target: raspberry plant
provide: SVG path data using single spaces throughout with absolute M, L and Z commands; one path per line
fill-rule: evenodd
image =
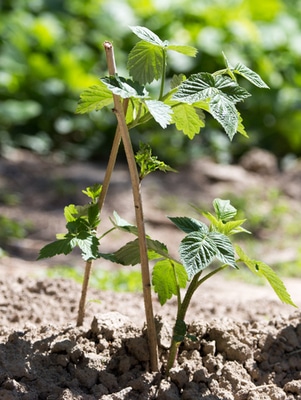
M 148 144 L 141 144 L 138 153 L 134 153 L 129 131 L 153 118 L 163 129 L 172 124 L 191 139 L 205 126 L 205 113 L 209 114 L 219 122 L 231 141 L 237 132 L 247 137 L 240 114 L 235 105 L 251 96 L 249 92 L 238 84 L 237 76 L 241 76 L 259 88 L 269 88 L 259 75 L 241 63 L 232 65 L 224 54 L 225 68 L 213 73 L 201 72 L 187 77 L 182 74 L 174 76 L 170 82 L 170 87 L 166 92 L 166 73 L 168 52 L 172 51 L 193 57 L 198 53 L 194 47 L 170 44 L 145 27 L 135 26 L 130 29 L 140 39 L 129 54 L 127 66 L 131 78 L 118 76 L 112 43 L 104 42 L 104 49 L 106 53 L 109 75 L 100 79 L 100 83 L 87 89 L 81 94 L 76 113 L 86 113 L 112 105 L 117 119 L 117 127 L 103 183 L 87 188 L 84 192 L 90 199 L 90 203 L 83 206 L 68 205 L 65 209 L 65 214 L 67 233 L 57 235 L 57 239 L 40 250 L 39 258 L 51 257 L 60 254 L 68 254 L 78 245 L 86 264 L 78 315 L 77 326 L 83 323 L 86 296 L 91 268 L 94 260 L 102 258 L 124 265 L 141 264 L 141 270 L 150 357 L 150 368 L 154 371 L 158 370 L 157 345 L 152 303 L 152 284 L 162 306 L 173 296 L 177 296 L 178 308 L 168 361 L 165 369 L 167 374 L 174 364 L 178 347 L 187 334 L 185 318 L 191 298 L 196 290 L 203 282 L 227 267 L 237 268 L 241 262 L 255 273 L 267 279 L 282 302 L 294 305 L 281 280 L 269 266 L 262 262 L 249 258 L 239 246 L 235 246 L 230 239 L 235 234 L 247 231 L 242 226 L 244 220 L 235 220 L 236 210 L 228 200 L 215 199 L 213 203 L 214 213 L 202 212 L 209 222 L 208 226 L 195 218 L 181 217 L 168 217 L 185 235 L 179 246 L 179 260 L 170 256 L 166 245 L 149 237 L 145 231 L 140 187 L 144 177 L 155 170 L 172 171 L 170 167 L 152 155 L 152 150 Z M 131 179 L 136 220 L 136 224 L 127 223 L 116 212 L 112 219 L 113 227 L 109 231 L 99 234 L 100 217 L 121 141 L 124 147 Z M 99 252 L 100 241 L 114 228 L 136 236 L 116 252 L 108 254 Z M 151 96 L 147 86 L 160 80 L 159 92 L 155 98 Z M 213 269 L 203 276 L 204 271 L 213 264 Z M 150 259 L 154 264 L 151 275 L 149 264 Z

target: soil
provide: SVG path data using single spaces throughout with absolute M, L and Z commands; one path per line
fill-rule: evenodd
M 39 249 L 54 238 L 55 233 L 64 231 L 63 207 L 72 202 L 80 205 L 84 199 L 79 193 L 81 189 L 103 179 L 104 166 L 80 163 L 62 164 L 54 158 L 41 159 L 30 153 L 15 151 L 0 160 L 0 213 L 20 221 L 31 221 L 32 226 L 26 238 L 0 244 L 8 252 L 0 260 L 0 399 L 53 400 L 123 400 L 148 399 L 171 400 L 264 400 L 301 399 L 301 310 L 281 303 L 270 288 L 239 281 L 222 275 L 206 282 L 193 298 L 187 317 L 188 331 L 196 340 L 185 340 L 180 347 L 177 361 L 168 378 L 163 374 L 176 308 L 175 300 L 171 300 L 163 307 L 153 298 L 159 346 L 160 372 L 150 372 L 142 294 L 138 293 L 120 293 L 90 289 L 84 325 L 76 328 L 76 316 L 81 287 L 72 280 L 46 278 L 45 271 L 63 260 L 59 257 L 54 260 L 35 261 Z M 143 191 L 148 233 L 165 242 L 171 241 L 170 250 L 175 252 L 182 235 L 164 217 L 175 209 L 175 215 L 183 212 L 182 201 L 210 204 L 214 198 L 230 190 L 241 191 L 276 186 L 289 201 L 292 209 L 297 209 L 301 199 L 301 165 L 280 173 L 274 159 L 270 154 L 256 150 L 235 166 L 220 166 L 209 160 L 202 160 L 176 174 L 170 175 L 155 174 L 146 181 Z M 110 226 L 108 216 L 115 208 L 126 220 L 132 220 L 132 202 L 128 176 L 123 165 L 118 165 L 116 170 L 103 214 L 103 224 Z M 296 305 L 301 306 L 301 279 L 285 278 L 284 282 Z M 264 255 L 270 259 L 285 258 L 294 262 L 296 249 L 274 250 Z M 117 234 L 113 241 L 104 242 L 105 251 L 111 251 L 124 239 Z M 72 255 L 67 258 L 69 265 L 77 265 L 79 259 Z M 7 193 L 20 200 L 8 205 Z M 120 268 L 105 263 L 102 268 Z

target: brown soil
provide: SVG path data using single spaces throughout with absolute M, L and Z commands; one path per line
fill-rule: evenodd
M 87 297 L 92 301 L 88 303 L 84 327 L 75 328 L 77 308 L 81 289 L 75 282 L 61 279 L 56 280 L 45 278 L 45 270 L 63 259 L 34 262 L 39 248 L 53 239 L 56 232 L 64 232 L 63 206 L 72 202 L 79 204 L 85 199 L 78 195 L 81 189 L 102 179 L 104 171 L 102 167 L 77 163 L 68 166 L 60 165 L 51 160 L 40 160 L 27 153 L 18 152 L 0 161 L 1 214 L 13 217 L 20 221 L 30 220 L 34 226 L 27 238 L 5 243 L 9 255 L 0 259 L 0 399 L 94 400 L 143 399 L 264 400 L 301 399 L 301 332 L 300 311 L 281 303 L 270 288 L 237 281 L 221 275 L 206 282 L 193 299 L 187 318 L 190 333 L 196 337 L 196 341 L 185 341 L 180 348 L 177 362 L 167 380 L 161 372 L 149 373 L 149 361 L 144 323 L 143 300 L 141 294 L 102 292 L 91 288 Z M 299 204 L 301 199 L 300 168 L 284 173 L 276 172 L 275 165 L 262 155 L 260 165 L 245 159 L 243 166 L 218 166 L 207 160 L 196 163 L 191 169 L 172 175 L 155 175 L 146 182 L 144 191 L 147 232 L 168 244 L 171 251 L 175 251 L 182 236 L 164 217 L 175 209 L 174 216 L 184 213 L 181 201 L 207 204 L 228 190 L 243 190 L 274 185 L 289 199 L 292 208 Z M 121 166 L 116 169 L 103 216 L 103 223 L 110 226 L 107 216 L 115 209 L 127 220 L 133 220 L 128 176 Z M 176 304 L 173 299 L 162 308 L 154 296 L 154 309 L 156 316 L 161 367 L 166 360 Z M 284 279 L 286 286 L 296 304 L 301 307 L 300 279 Z M 8 191 L 18 195 L 21 201 L 15 206 L 8 206 L 3 200 L 3 194 Z M 295 249 L 277 252 L 277 257 L 294 261 Z M 113 250 L 124 239 L 116 235 L 114 242 L 104 242 L 105 251 Z M 78 258 L 71 256 L 67 258 L 69 265 L 78 265 Z M 267 256 L 275 260 L 275 248 Z M 119 268 L 104 263 L 103 268 Z M 158 189 L 155 197 L 152 189 Z

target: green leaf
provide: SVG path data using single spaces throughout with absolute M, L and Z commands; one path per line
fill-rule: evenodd
M 215 82 L 214 78 L 211 74 L 207 73 L 199 73 L 191 75 L 187 80 L 182 82 L 178 88 L 177 92 L 172 96 L 172 100 L 174 100 L 191 104 L 195 103 L 201 100 L 205 100 L 211 98 L 214 94 L 218 93 L 218 89 L 215 86 Z
M 76 113 L 80 114 L 87 113 L 91 112 L 95 110 L 100 110 L 104 107 L 109 105 L 113 102 L 113 98 L 112 93 L 101 81 L 99 85 L 94 85 L 87 89 L 83 91 L 80 97 L 76 111 Z
M 238 114 L 234 104 L 222 95 L 216 94 L 210 99 L 210 112 L 215 119 L 220 123 L 231 140 L 232 140 L 238 128 Z
M 188 139 L 193 139 L 195 135 L 199 133 L 201 128 L 205 127 L 204 118 L 205 118 L 204 113 L 200 112 L 201 110 L 196 111 L 196 108 L 189 104 L 179 103 L 173 107 L 172 123 L 175 123 L 176 127 L 179 131 L 184 131 L 182 132 L 190 138 Z
M 114 226 L 120 230 L 130 233 L 134 234 L 134 235 L 138 236 L 138 232 L 137 227 L 131 224 L 125 220 L 120 217 L 116 211 L 113 212 L 114 220 L 111 220 Z
M 215 87 L 219 89 L 226 98 L 232 102 L 235 103 L 242 101 L 247 98 L 251 96 L 251 95 L 247 90 L 240 86 L 234 81 L 228 77 L 222 75 L 218 75 L 214 77 L 215 81 Z
M 82 257 L 85 261 L 99 258 L 99 254 L 98 250 L 99 242 L 96 236 L 88 233 L 89 232 L 81 232 L 73 239 L 75 244 L 81 249 L 82 253 Z
M 107 254 L 102 253 L 98 254 L 103 258 L 122 265 L 135 265 L 140 263 L 140 254 L 139 239 L 134 240 L 127 243 L 115 252 Z M 147 238 L 146 241 L 147 241 L 148 255 L 149 260 L 161 258 L 163 256 L 167 256 L 168 252 L 165 245 L 158 241 Z
M 213 200 L 213 206 L 218 219 L 222 220 L 224 222 L 228 221 L 233 218 L 234 218 L 237 213 L 237 211 L 235 207 L 234 207 L 230 204 L 230 200 L 224 200 L 217 198 Z
M 236 65 L 232 70 L 233 72 L 242 76 L 256 86 L 260 88 L 269 88 L 269 87 L 256 72 L 253 71 L 249 68 L 240 62 L 236 64 Z
M 73 204 L 67 205 L 69 206 L 64 207 L 64 215 L 67 222 L 70 222 L 76 220 L 77 218 L 78 211 L 76 206 Z
M 235 254 L 233 246 L 229 238 L 223 234 L 222 233 L 213 231 L 214 232 L 210 232 L 209 236 L 214 242 L 216 246 L 217 250 L 216 256 L 218 260 L 225 264 L 226 264 L 234 268 L 238 268 L 237 267 L 235 263 Z
M 163 69 L 164 57 L 164 50 L 156 45 L 150 43 L 145 41 L 139 41 L 134 47 L 129 54 L 128 59 L 127 67 L 133 79 L 141 84 L 151 83 L 154 80 L 159 80 L 161 77 Z
M 214 240 L 211 238 L 209 233 L 205 233 L 200 231 L 189 233 L 181 242 L 179 249 L 181 259 L 190 279 L 197 273 L 202 270 L 209 266 L 213 259 L 216 255 L 218 250 L 217 249 Z
M 297 307 L 295 303 L 292 300 L 283 282 L 278 276 L 273 269 L 266 264 L 260 261 L 250 259 L 240 247 L 236 245 L 235 248 L 236 252 L 239 257 L 238 261 L 242 261 L 253 273 L 261 277 L 265 277 L 273 289 L 280 300 L 284 303 Z
M 198 231 L 202 232 L 206 234 L 209 231 L 207 225 L 204 224 L 204 223 L 193 218 L 185 217 L 168 217 L 178 228 L 186 233 L 189 233 L 193 232 Z
M 143 98 L 149 95 L 148 94 L 144 87 L 137 82 L 132 81 L 131 79 L 127 79 L 122 77 L 114 76 L 109 77 L 101 78 L 101 80 L 113 94 L 117 95 L 123 98 L 132 98 L 130 97 L 139 98 Z
M 88 187 L 84 190 L 81 192 L 90 198 L 94 201 L 97 201 L 99 197 L 102 190 L 102 185 L 100 184 L 95 184 L 93 185 Z
M 116 252 L 107 254 L 101 253 L 100 254 L 101 258 L 107 259 L 113 262 L 123 265 L 133 265 L 131 266 L 138 264 L 140 261 L 140 255 L 139 244 L 138 239 L 136 239 L 132 241 L 127 243 L 118 250 Z
M 136 36 L 137 36 L 144 41 L 145 41 L 154 45 L 160 46 L 162 47 L 164 46 L 164 42 L 153 32 L 147 28 L 146 27 L 136 26 L 130 26 L 130 28 Z
M 71 235 L 70 237 L 66 237 L 63 239 L 57 240 L 48 244 L 41 249 L 39 253 L 38 260 L 42 259 L 47 258 L 53 257 L 60 254 L 64 254 L 66 255 L 70 253 L 76 245 L 72 243 L 72 239 Z
M 169 259 L 165 259 L 157 262 L 154 266 L 152 274 L 152 284 L 154 285 L 154 289 L 158 296 L 159 301 L 161 305 L 164 305 L 168 299 L 170 299 L 173 295 L 177 295 L 179 288 L 185 288 L 188 278 L 186 271 L 182 264 L 173 261 Z
M 198 51 L 197 50 L 197 49 L 191 46 L 183 45 L 172 45 L 168 44 L 166 48 L 169 50 L 175 51 L 182 54 L 192 57 L 195 57 Z
M 93 204 L 89 205 L 88 210 L 88 222 L 91 228 L 91 229 L 95 229 L 98 225 L 100 221 L 99 215 L 99 208 L 98 203 Z
M 145 103 L 148 107 L 149 111 L 155 120 L 155 121 L 159 123 L 162 128 L 165 129 L 170 123 L 172 119 L 172 110 L 170 106 L 160 101 L 154 100 L 146 100 Z
M 141 180 L 146 176 L 152 172 L 159 170 L 165 172 L 169 171 L 170 172 L 177 172 L 175 170 L 163 162 L 158 160 L 157 157 L 152 155 L 152 150 L 149 144 L 145 144 L 140 142 L 139 145 L 139 151 L 135 154 L 135 159 L 140 168 L 140 172 L 139 176 Z

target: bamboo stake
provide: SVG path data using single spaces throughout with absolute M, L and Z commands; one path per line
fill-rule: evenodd
M 140 190 L 140 183 L 134 154 L 128 128 L 126 124 L 121 98 L 118 96 L 113 94 L 114 104 L 114 112 L 116 116 L 120 130 L 123 143 L 128 164 L 129 171 L 131 179 L 135 212 L 138 231 L 138 235 L 140 251 L 141 272 L 142 276 L 144 302 L 147 326 L 148 341 L 150 356 L 150 367 L 152 371 L 158 371 L 157 338 L 153 311 L 151 291 L 151 285 L 145 233 L 144 221 L 141 195 Z M 114 56 L 113 45 L 109 42 L 105 42 L 104 47 L 106 54 L 109 72 L 113 77 L 116 73 L 116 69 Z

